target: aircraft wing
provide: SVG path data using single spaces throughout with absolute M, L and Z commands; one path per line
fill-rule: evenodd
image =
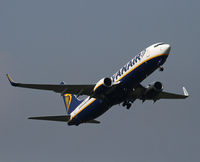
M 189 95 L 186 89 L 185 88 L 184 86 L 183 89 L 184 94 L 183 95 L 177 94 L 166 92 L 161 92 L 158 96 L 159 99 L 184 99 L 188 97 Z
M 8 74 L 7 73 L 7 77 L 12 86 L 26 88 L 36 89 L 41 90 L 48 90 L 53 91 L 57 93 L 61 93 L 61 95 L 67 93 L 79 95 L 91 95 L 91 93 L 95 86 L 95 84 L 87 85 L 73 85 L 57 84 L 30 84 L 18 83 L 14 82 Z
M 184 99 L 188 97 L 189 97 L 189 95 L 185 87 L 183 87 L 183 94 L 179 94 L 173 93 L 162 91 L 155 94 L 154 92 L 154 95 L 148 95 L 148 93 L 146 97 L 145 93 L 148 89 L 143 86 L 140 84 L 139 83 L 138 87 L 137 87 L 135 92 L 136 94 L 135 93 L 136 98 L 143 100 L 152 100 L 167 99 Z

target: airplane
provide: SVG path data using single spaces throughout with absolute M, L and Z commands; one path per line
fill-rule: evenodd
M 179 94 L 171 93 L 163 91 L 163 85 L 161 82 L 157 81 L 145 87 L 140 83 L 158 68 L 159 72 L 164 70 L 163 65 L 169 55 L 171 49 L 170 45 L 162 42 L 151 45 L 148 47 L 133 58 L 111 77 L 107 77 L 100 79 L 96 84 L 84 85 L 68 85 L 63 82 L 59 84 L 27 84 L 14 82 L 7 73 L 7 77 L 11 85 L 15 87 L 29 88 L 33 89 L 53 91 L 57 93 L 60 93 L 63 98 L 66 109 L 67 115 L 51 116 L 47 116 L 29 117 L 28 119 L 42 120 L 55 121 L 66 122 L 70 125 L 75 125 L 77 126 L 83 123 L 101 123 L 95 119 L 103 114 L 113 106 L 121 103 L 123 107 L 130 108 L 133 102 L 137 99 L 141 100 L 143 102 L 147 100 L 151 100 L 155 102 L 160 99 L 186 99 L 189 95 L 184 86 L 183 89 L 183 95 Z M 83 100 L 79 100 L 79 96 L 86 94 L 87 98 Z

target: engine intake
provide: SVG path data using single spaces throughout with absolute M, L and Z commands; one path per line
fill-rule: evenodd
M 143 97 L 142 98 L 143 100 L 150 99 L 155 99 L 155 101 L 160 92 L 162 92 L 163 88 L 163 86 L 161 82 L 154 82 L 154 83 L 149 85 L 149 86 L 144 93 Z
M 157 91 L 162 91 L 163 87 L 162 83 L 160 82 L 156 82 L 153 84 L 153 88 Z
M 109 78 L 104 78 L 104 84 L 106 87 L 110 87 L 112 84 L 112 80 Z
M 99 80 L 93 90 L 95 93 L 101 93 L 107 88 L 112 86 L 112 82 L 111 78 L 102 78 L 100 81 Z

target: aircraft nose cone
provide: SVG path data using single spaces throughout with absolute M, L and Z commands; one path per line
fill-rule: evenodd
M 161 50 L 163 54 L 169 54 L 171 48 L 169 44 L 163 44 L 162 46 L 161 44 L 160 50 Z

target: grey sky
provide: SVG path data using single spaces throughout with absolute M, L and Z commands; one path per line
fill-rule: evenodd
M 40 161 L 47 162 L 62 161 L 85 162 L 100 162 L 104 161 L 115 162 L 127 161 L 148 162 L 177 162 L 200 161 L 200 131 L 199 126 L 200 120 L 199 115 L 200 111 L 198 102 L 200 87 L 199 67 L 200 19 L 200 2 L 193 0 L 188 1 L 184 0 L 153 0 L 149 1 L 139 0 L 132 1 L 128 0 L 121 1 L 117 0 L 55 0 L 23 0 L 13 1 L 1 0 L 0 5 L 0 115 L 0 161 L 13 162 L 33 162 Z M 186 86 L 191 96 L 185 100 L 163 100 L 156 103 L 148 102 L 143 104 L 139 101 L 134 102 L 131 111 L 119 106 L 115 106 L 98 119 L 103 123 L 99 125 L 81 125 L 77 127 L 68 127 L 66 123 L 32 121 L 26 120 L 28 116 L 43 115 L 55 115 L 66 114 L 62 99 L 59 95 L 52 92 L 39 91 L 26 89 L 14 88 L 8 84 L 5 74 L 9 73 L 17 81 L 33 83 L 58 83 L 62 81 L 72 84 L 85 83 L 94 83 L 104 77 L 110 76 L 145 47 L 161 41 L 171 44 L 172 48 L 170 56 L 164 66 L 166 70 L 162 73 L 156 71 L 142 83 L 146 85 L 154 81 L 159 81 L 163 82 L 165 90 L 181 93 L 182 86 Z

